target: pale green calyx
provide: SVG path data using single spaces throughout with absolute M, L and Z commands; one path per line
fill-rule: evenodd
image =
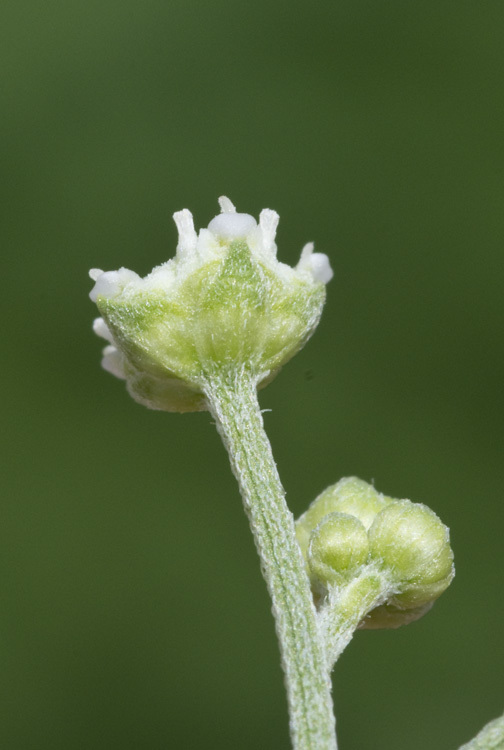
M 417 619 L 425 613 L 450 583 L 454 575 L 453 559 L 448 530 L 433 511 L 424 505 L 405 500 L 395 500 L 378 492 L 370 485 L 354 477 L 343 479 L 320 494 L 296 524 L 296 534 L 304 556 L 317 603 L 323 607 L 325 598 L 336 587 L 339 596 L 347 581 L 360 579 L 359 596 L 368 595 L 365 580 L 377 592 L 369 609 L 362 612 L 360 627 L 369 628 L 397 627 Z
M 224 197 L 219 200 L 222 212 L 197 234 L 191 213 L 185 209 L 173 215 L 179 234 L 176 257 L 155 268 L 144 279 L 124 268 L 109 273 L 94 269 L 89 273 L 96 283 L 89 297 L 97 304 L 102 317 L 95 320 L 94 331 L 110 343 L 105 349 L 102 364 L 111 373 L 126 380 L 129 392 L 138 401 L 152 408 L 173 411 L 194 411 L 206 408 L 204 385 L 217 371 L 245 369 L 257 385 L 267 382 L 303 346 L 317 325 L 325 298 L 325 285 L 333 275 L 326 255 L 314 253 L 312 243 L 304 247 L 295 269 L 277 261 L 275 238 L 279 216 L 268 208 L 261 212 L 258 225 L 252 215 L 237 213 L 230 200 Z

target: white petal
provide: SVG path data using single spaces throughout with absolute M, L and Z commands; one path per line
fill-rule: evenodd
M 110 331 L 103 318 L 99 317 L 93 321 L 93 331 L 99 336 L 107 341 L 111 344 L 115 343 L 114 342 L 112 335 Z
M 306 271 L 310 273 L 315 281 L 326 284 L 333 278 L 333 272 L 327 255 L 313 252 L 314 247 L 314 243 L 307 243 L 304 247 L 302 251 L 300 260 L 296 268 L 301 271 Z
M 195 230 L 192 213 L 187 208 L 173 214 L 173 218 L 177 227 L 179 238 L 177 250 L 181 255 L 192 252 L 196 249 L 197 241 L 197 234 Z
M 260 212 L 259 223 L 263 238 L 264 250 L 272 252 L 276 255 L 276 247 L 275 242 L 276 232 L 279 221 L 279 214 L 273 210 L 265 209 Z
M 96 281 L 99 276 L 103 273 L 103 270 L 95 268 L 89 270 L 89 274 L 90 278 L 94 281 Z
M 218 200 L 222 213 L 236 213 L 236 209 L 234 205 L 229 198 L 225 196 L 221 196 Z
M 308 242 L 310 243 L 306 243 L 302 249 L 300 259 L 299 265 L 304 261 L 308 259 L 313 253 L 314 249 L 314 243 L 312 242 Z
M 322 253 L 314 253 L 311 257 L 311 272 L 315 281 L 317 281 L 326 284 L 332 279 L 334 273 L 331 267 L 329 259 L 327 255 Z
M 256 220 L 251 215 L 242 213 L 222 213 L 212 219 L 208 226 L 208 230 L 215 236 L 221 239 L 230 241 L 240 238 L 246 238 L 257 226 Z
M 139 276 L 134 272 L 126 268 L 122 268 L 117 271 L 102 272 L 96 279 L 95 285 L 89 295 L 92 301 L 96 302 L 98 297 L 101 296 L 112 298 L 118 295 L 128 283 L 139 280 Z
M 103 351 L 103 356 L 101 364 L 104 369 L 120 379 L 126 379 L 123 363 L 123 358 L 120 352 L 116 348 L 115 346 L 107 346 Z

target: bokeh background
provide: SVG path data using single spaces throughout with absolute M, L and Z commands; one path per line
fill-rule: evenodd
M 128 266 L 143 274 L 173 254 L 177 238 L 170 214 L 188 206 L 202 227 L 218 212 L 217 196 L 227 193 L 240 209 L 257 215 L 264 206 L 280 211 L 279 257 L 292 264 L 308 239 L 330 255 L 335 272 L 321 326 L 308 346 L 260 396 L 267 427 L 292 510 L 297 516 L 325 486 L 354 473 L 386 493 L 428 503 L 451 528 L 458 577 L 425 619 L 398 631 L 358 633 L 333 674 L 341 749 L 436 750 L 456 748 L 502 710 L 503 534 L 503 393 L 504 5 L 501 1 L 267 0 L 80 0 L 3 0 L 0 13 L 1 163 L 2 453 L 0 547 L 0 745 L 7 750 L 289 749 L 282 677 L 268 599 L 228 460 L 207 414 L 170 415 L 144 410 L 126 395 L 123 384 L 99 369 L 101 343 L 91 332 L 88 268 Z

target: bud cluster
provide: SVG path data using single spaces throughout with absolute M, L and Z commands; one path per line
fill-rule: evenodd
M 296 526 L 297 538 L 304 556 L 315 596 L 322 599 L 331 587 L 340 587 L 364 573 L 381 576 L 385 593 L 381 604 L 371 611 L 361 623 L 361 627 L 371 628 L 396 627 L 421 617 L 449 585 L 454 575 L 453 556 L 449 539 L 449 531 L 434 512 L 424 505 L 405 500 L 396 500 L 377 492 L 371 485 L 353 477 L 344 479 L 324 491 L 298 520 Z

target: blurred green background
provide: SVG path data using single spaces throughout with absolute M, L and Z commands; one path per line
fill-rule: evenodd
M 3 0 L 0 15 L 1 111 L 0 119 L 2 283 L 2 477 L 0 563 L 1 747 L 10 750 L 288 749 L 289 743 L 283 685 L 270 607 L 235 482 L 208 414 L 170 415 L 141 409 L 99 365 L 102 343 L 91 333 L 88 268 L 130 267 L 143 274 L 173 254 L 177 238 L 170 214 L 187 206 L 202 227 L 218 212 L 217 196 L 227 193 L 240 210 L 256 214 L 265 206 L 280 212 L 279 258 L 294 264 L 306 240 L 330 255 L 335 272 L 321 326 L 308 346 L 260 396 L 267 427 L 292 510 L 297 516 L 325 486 L 354 473 L 389 494 L 428 503 L 451 528 L 458 577 L 427 618 L 398 631 L 358 633 L 333 674 L 341 750 L 451 750 L 502 711 L 503 531 L 502 491 L 504 200 L 504 5 L 501 1 L 258 0 L 254 1 L 126 0 Z

